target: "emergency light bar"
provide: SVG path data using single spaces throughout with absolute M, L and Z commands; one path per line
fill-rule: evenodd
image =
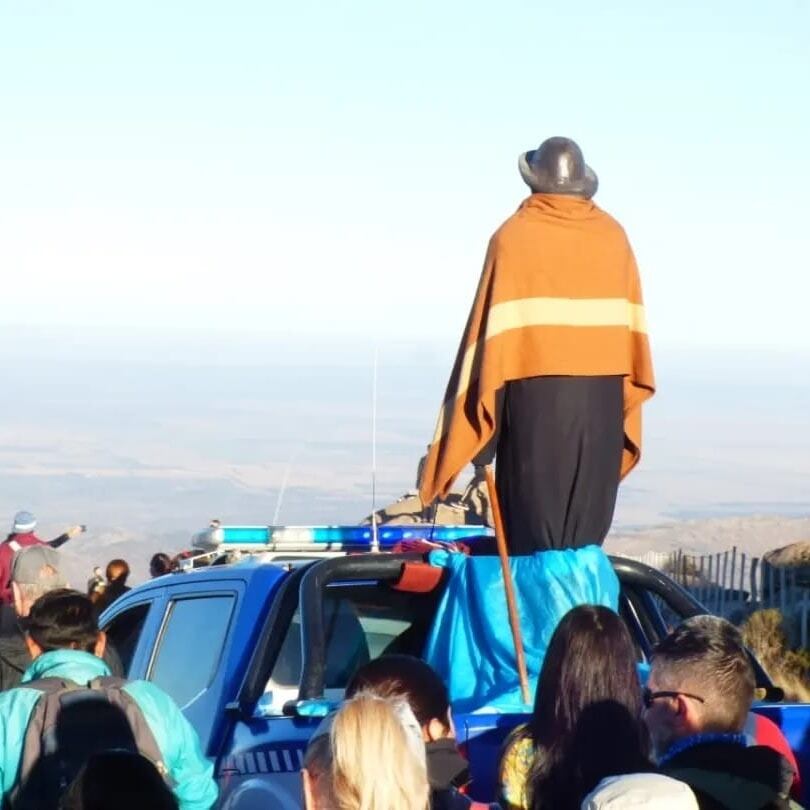
M 355 526 L 224 526 L 212 527 L 195 535 L 192 542 L 193 548 L 206 551 L 289 552 L 326 551 L 370 551 L 373 545 L 373 531 L 371 525 Z M 431 524 L 400 524 L 396 525 L 377 526 L 377 534 L 380 550 L 390 549 L 402 541 L 419 540 L 440 544 L 449 543 L 485 536 L 494 536 L 493 530 L 485 526 L 460 525 L 456 526 L 435 526 Z

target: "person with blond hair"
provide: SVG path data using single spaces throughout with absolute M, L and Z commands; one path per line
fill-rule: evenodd
M 430 810 L 498 810 L 498 805 L 477 803 L 466 795 L 471 780 L 468 762 L 458 750 L 447 687 L 435 671 L 425 662 L 413 656 L 391 654 L 374 659 L 359 668 L 346 687 L 346 698 L 362 692 L 370 693 L 383 698 L 397 698 L 406 700 L 420 726 L 425 749 L 428 778 L 431 789 Z
M 302 776 L 306 810 L 427 810 L 429 803 L 429 788 L 425 752 L 419 724 L 405 700 L 381 698 L 368 693 L 360 693 L 343 705 L 337 713 L 323 722 L 311 740 L 305 755 Z

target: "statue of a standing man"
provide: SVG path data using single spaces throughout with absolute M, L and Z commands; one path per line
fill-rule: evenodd
M 532 193 L 491 238 L 479 285 L 421 476 L 420 493 L 425 505 L 446 493 L 468 462 L 486 463 L 496 456 L 496 482 L 510 554 L 527 554 L 546 549 L 575 548 L 604 541 L 612 521 L 619 481 L 639 462 L 641 447 L 641 404 L 654 394 L 654 379 L 637 265 L 624 228 L 591 200 L 599 183 L 574 140 L 551 137 L 538 148 L 519 157 L 519 169 Z

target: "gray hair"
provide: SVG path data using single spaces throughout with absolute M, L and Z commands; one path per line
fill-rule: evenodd
M 49 579 L 36 583 L 15 583 L 20 593 L 22 600 L 27 603 L 32 604 L 45 594 L 54 589 Z
M 29 608 L 41 597 L 54 590 L 66 587 L 67 584 L 59 571 L 53 565 L 46 563 L 37 568 L 35 582 L 23 582 L 16 580 L 12 571 L 11 581 L 18 590 L 22 604 L 22 612 L 26 614 Z

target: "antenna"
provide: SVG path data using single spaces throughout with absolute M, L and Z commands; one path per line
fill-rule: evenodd
M 283 499 L 288 483 L 291 470 L 298 452 L 296 449 L 291 455 L 285 469 L 281 485 L 278 492 L 276 505 L 274 513 L 272 525 L 278 525 L 280 511 Z
M 372 529 L 372 537 L 371 552 L 379 552 L 379 542 L 376 509 L 376 446 L 377 412 L 377 383 L 378 361 L 378 348 L 375 344 L 373 367 L 372 398 L 372 459 L 371 474 L 372 496 L 372 517 L 371 521 Z

